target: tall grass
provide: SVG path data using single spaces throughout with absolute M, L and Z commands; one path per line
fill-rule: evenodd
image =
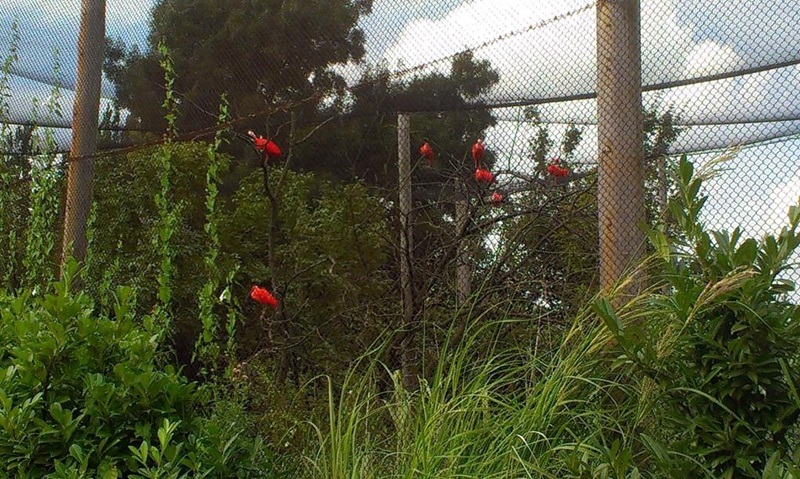
M 338 395 L 330 386 L 328 428 L 317 427 L 319 449 L 309 460 L 308 477 L 335 479 L 354 478 L 468 478 L 579 477 L 610 472 L 610 477 L 638 477 L 636 450 L 645 450 L 632 433 L 648 415 L 641 410 L 649 408 L 647 395 L 633 390 L 643 387 L 612 374 L 607 350 L 612 338 L 588 309 L 578 316 L 555 350 L 533 358 L 528 351 L 496 347 L 478 348 L 488 337 L 498 339 L 505 328 L 515 326 L 507 321 L 476 318 L 461 342 L 442 349 L 435 374 L 416 392 L 405 391 L 398 379 L 390 392 L 376 392 L 374 377 L 359 373 L 375 365 L 369 358 L 351 374 Z
M 329 387 L 328 428 L 316 427 L 319 447 L 309 461 L 308 478 L 637 478 L 641 477 L 800 478 L 800 444 L 797 436 L 800 414 L 797 372 L 800 310 L 784 298 L 795 286 L 777 278 L 800 243 L 800 205 L 789 209 L 789 225 L 776 237 L 742 240 L 740 232 L 707 232 L 698 218 L 706 198 L 699 196 L 703 180 L 714 174 L 715 164 L 695 174 L 692 165 L 682 157 L 677 177 L 678 197 L 668 203 L 678 233 L 669 236 L 661 229 L 649 230 L 653 255 L 643 262 L 608 295 L 595 298 L 576 318 L 554 349 L 532 354 L 502 345 L 500 339 L 515 323 L 486 318 L 504 315 L 499 307 L 473 319 L 462 341 L 442 347 L 434 374 L 415 392 L 405 391 L 397 377 L 389 391 L 379 392 L 376 379 L 363 372 L 375 370 L 378 353 L 372 353 L 352 371 L 339 394 Z M 635 297 L 629 293 L 642 287 L 645 276 L 652 284 Z

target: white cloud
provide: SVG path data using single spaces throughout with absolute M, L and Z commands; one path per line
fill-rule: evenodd
M 733 7 L 743 2 L 725 2 L 693 0 L 643 0 L 642 5 L 642 38 L 643 82 L 647 85 L 730 72 L 796 57 L 800 44 L 800 2 L 777 5 L 766 2 L 746 2 L 748 6 Z M 488 59 L 501 75 L 500 84 L 486 96 L 486 100 L 498 102 L 591 93 L 595 88 L 595 12 L 591 10 L 475 51 L 478 58 Z M 440 19 L 421 18 L 408 24 L 385 56 L 390 66 L 414 66 L 432 61 L 511 32 L 517 31 L 585 5 L 582 1 L 554 2 L 539 0 L 474 0 L 454 9 Z M 742 79 L 722 80 L 645 95 L 646 104 L 675 105 L 687 123 L 722 122 L 740 122 L 750 119 L 787 119 L 799 117 L 800 102 L 794 101 L 800 94 L 800 77 L 795 66 L 776 72 L 765 72 Z M 541 106 L 543 117 L 550 121 L 591 123 L 595 121 L 594 101 L 584 101 Z M 445 60 L 428 70 L 445 71 L 449 65 Z M 776 43 L 772 24 L 786 41 Z M 722 22 L 714 15 L 716 7 L 727 21 Z M 746 36 L 730 33 L 737 30 L 747 30 Z
M 800 201 L 800 177 L 795 177 L 790 180 L 780 184 L 773 189 L 770 195 L 770 202 L 773 206 L 772 214 L 767 219 L 764 225 L 765 232 L 772 233 L 778 233 L 780 229 L 788 224 L 788 211 L 791 206 L 796 206 Z
M 644 93 L 644 104 L 649 108 L 657 107 L 660 112 L 669 107 L 680 114 L 680 123 L 690 125 L 672 146 L 671 152 L 675 154 L 728 148 L 734 146 L 800 134 L 800 89 L 800 67 L 788 67 L 739 77 L 673 88 L 660 92 Z M 541 105 L 537 107 L 543 121 L 550 124 L 550 136 L 558 143 L 570 122 L 582 124 L 583 141 L 575 154 L 576 161 L 591 165 L 596 164 L 596 102 L 591 99 Z M 706 40 L 692 46 L 682 60 L 679 71 L 684 78 L 734 69 L 744 61 L 730 47 Z M 517 163 L 527 154 L 527 142 L 518 140 L 533 137 L 535 130 L 530 124 L 516 124 L 514 120 L 520 118 L 521 108 L 496 109 L 497 117 L 506 120 L 487 135 L 508 158 L 509 163 Z M 741 124 L 748 121 L 761 123 Z
M 495 89 L 493 96 L 504 97 L 523 94 L 548 96 L 580 88 L 591 88 L 594 68 L 594 36 L 593 9 L 558 22 L 558 28 L 546 27 L 516 36 L 477 51 L 475 57 L 489 60 L 501 74 L 501 82 Z M 408 67 L 433 61 L 482 43 L 491 41 L 503 34 L 519 31 L 588 5 L 587 0 L 571 0 L 560 2 L 512 0 L 474 0 L 457 8 L 438 20 L 421 19 L 410 23 L 385 55 L 391 68 L 400 65 Z M 450 67 L 446 61 L 434 66 L 437 70 L 446 70 Z M 521 83 L 512 73 L 522 74 L 525 78 Z M 571 42 L 564 42 L 563 38 L 570 38 Z
M 797 58 L 797 53 L 800 49 L 800 38 L 797 27 L 800 22 L 800 2 L 791 0 L 740 1 L 722 0 L 674 0 L 679 21 L 691 27 L 698 41 L 709 40 L 731 46 L 749 65 L 777 63 Z
M 476 57 L 489 60 L 501 75 L 501 83 L 487 96 L 494 100 L 512 100 L 524 98 L 546 98 L 594 91 L 596 78 L 595 9 L 591 8 L 554 22 L 549 21 L 568 12 L 573 12 L 589 5 L 586 0 L 555 2 L 540 0 L 474 0 L 455 9 L 439 20 L 420 19 L 409 24 L 386 54 L 390 66 L 412 66 L 432 61 L 496 38 L 504 34 L 522 31 L 533 25 L 543 25 L 476 51 Z M 642 53 L 645 63 L 643 77 L 645 83 L 661 82 L 676 78 L 693 44 L 692 31 L 678 21 L 672 1 L 650 1 L 642 3 Z M 436 68 L 445 69 L 449 66 L 444 62 Z
M 686 61 L 686 65 L 684 69 L 684 76 L 688 78 L 696 77 L 709 76 L 721 71 L 733 71 L 737 70 L 742 62 L 742 60 L 730 46 L 719 44 L 713 41 L 708 40 L 694 46 Z

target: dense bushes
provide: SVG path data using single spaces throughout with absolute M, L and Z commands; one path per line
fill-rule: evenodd
M 387 477 L 486 478 L 725 478 L 800 479 L 800 308 L 787 299 L 794 285 L 780 278 L 800 242 L 800 207 L 791 208 L 789 225 L 778 236 L 743 240 L 738 232 L 707 232 L 699 219 L 704 199 L 699 195 L 705 175 L 695 175 L 691 164 L 683 159 L 677 179 L 678 196 L 671 202 L 672 227 L 650 231 L 655 255 L 640 268 L 649 273 L 650 284 L 635 298 L 625 282 L 620 288 L 627 296 L 599 297 L 590 309 L 584 308 L 555 350 L 537 353 L 526 348 L 478 348 L 479 343 L 501 344 L 498 340 L 514 329 L 499 306 L 474 319 L 463 341 L 441 349 L 438 371 L 416 392 L 405 391 L 398 382 L 394 391 L 382 392 L 357 369 L 338 397 L 331 396 L 330 427 L 318 429 L 321 445 L 306 475 L 319 478 Z
M 259 443 L 242 435 L 247 427 L 242 414 L 231 414 L 237 410 L 209 385 L 200 391 L 171 366 L 161 366 L 155 338 L 160 337 L 151 319 L 136 320 L 131 313 L 131 289 L 117 288 L 112 317 L 97 316 L 90 299 L 84 293 L 70 293 L 78 269 L 72 264 L 64 278 L 51 293 L 35 297 L 26 292 L 16 297 L 0 297 L 0 455 L 7 477 L 53 478 L 82 477 L 262 477 L 269 468 L 268 457 Z M 216 402 L 226 405 L 224 409 L 211 410 Z
M 655 409 L 654 420 L 661 439 L 677 452 L 693 459 L 670 463 L 671 470 L 682 470 L 692 478 L 708 473 L 713 477 L 760 477 L 771 458 L 788 458 L 800 452 L 797 431 L 800 408 L 800 307 L 788 301 L 787 294 L 795 288 L 792 283 L 781 278 L 800 242 L 800 206 L 789 210 L 789 225 L 776 236 L 766 236 L 762 240 L 744 239 L 738 229 L 731 232 L 709 232 L 701 225 L 700 214 L 705 199 L 699 196 L 704 175 L 694 175 L 692 164 L 684 159 L 680 165 L 677 197 L 669 205 L 680 235 L 669 235 L 658 229 L 651 231 L 650 237 L 657 254 L 655 260 L 660 293 L 642 299 L 636 307 L 640 318 L 624 327 L 606 305 L 599 309 L 619 342 L 623 361 L 634 365 L 634 371 L 657 384 L 661 394 Z

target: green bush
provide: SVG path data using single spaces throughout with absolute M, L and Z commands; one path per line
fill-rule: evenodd
M 655 279 L 659 293 L 643 301 L 638 321 L 623 324 L 606 301 L 597 307 L 622 348 L 621 362 L 636 365 L 637 370 L 659 387 L 661 398 L 653 427 L 674 452 L 683 454 L 680 467 L 673 463 L 668 466 L 674 476 L 735 478 L 790 477 L 788 465 L 783 476 L 776 476 L 775 460 L 799 460 L 797 429 L 800 416 L 800 308 L 787 297 L 795 285 L 781 277 L 800 242 L 800 208 L 795 206 L 789 211 L 789 225 L 777 235 L 745 240 L 738 229 L 731 232 L 707 232 L 699 218 L 705 198 L 699 195 L 705 175 L 695 175 L 692 165 L 684 157 L 679 168 L 678 195 L 669 205 L 680 235 L 670 235 L 661 230 L 652 230 L 650 236 L 657 253 Z
M 699 195 L 703 179 L 685 159 L 681 162 L 670 228 L 650 232 L 656 255 L 619 287 L 627 296 L 596 299 L 593 312 L 582 310 L 555 350 L 545 353 L 502 346 L 483 351 L 479 344 L 501 345 L 500 339 L 517 330 L 510 320 L 491 319 L 505 314 L 500 304 L 471 320 L 462 340 L 442 347 L 436 370 L 416 391 L 406 391 L 398 378 L 387 392 L 369 373 L 380 359 L 379 352 L 365 356 L 365 364 L 357 364 L 340 388 L 330 382 L 328 423 L 316 427 L 318 447 L 308 457 L 309 468 L 304 477 L 345 479 L 381 477 L 414 478 L 616 478 L 721 478 L 800 479 L 798 441 L 800 366 L 800 309 L 786 297 L 792 285 L 780 278 L 799 243 L 800 207 L 790 210 L 790 226 L 775 237 L 742 241 L 740 233 L 707 233 L 698 218 L 704 200 Z M 636 297 L 629 296 L 629 281 L 642 277 L 647 270 L 653 283 Z
M 130 305 L 131 289 L 117 288 L 112 317 L 98 317 L 88 296 L 82 293 L 71 294 L 72 284 L 77 275 L 77 265 L 71 263 L 63 281 L 55 284 L 55 293 L 35 297 L 27 293 L 14 297 L 0 296 L 0 460 L 8 477 L 35 478 L 99 477 L 103 478 L 126 477 L 264 477 L 270 458 L 258 442 L 241 435 L 248 427 L 243 421 L 244 414 L 222 416 L 229 407 L 213 409 L 215 396 L 199 390 L 171 366 L 161 367 L 156 339 L 159 335 L 150 319 L 146 318 L 143 325 L 134 320 Z M 205 417 L 200 413 L 212 409 Z

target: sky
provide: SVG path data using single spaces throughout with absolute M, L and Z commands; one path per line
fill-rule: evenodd
M 475 51 L 476 58 L 489 60 L 500 73 L 502 81 L 484 97 L 488 101 L 513 101 L 522 98 L 550 98 L 593 92 L 596 74 L 594 10 L 588 0 L 375 0 L 373 14 L 361 20 L 367 41 L 367 60 L 372 63 L 383 61 L 394 70 L 429 62 L 510 33 L 508 38 Z M 727 148 L 733 144 L 795 136 L 793 140 L 743 149 L 723 176 L 709 184 L 710 200 L 706 211 L 710 226 L 728 228 L 741 223 L 749 234 L 759 235 L 777 228 L 800 193 L 800 99 L 800 65 L 794 64 L 783 68 L 644 94 L 645 106 L 662 110 L 671 107 L 689 127 L 674 146 L 676 152 Z M 643 84 L 651 85 L 800 60 L 800 1 L 778 0 L 642 0 Z M 20 23 L 21 43 L 20 59 L 12 79 L 12 117 L 29 118 L 33 98 L 48 99 L 52 87 L 35 80 L 52 79 L 53 52 L 58 47 L 62 85 L 73 86 L 79 11 L 78 0 L 0 0 L 5 8 L 0 11 L 0 58 L 4 57 L 10 41 L 9 28 L 15 15 Z M 575 161 L 591 165 L 595 158 L 596 116 L 593 100 L 559 102 L 538 107 L 543 120 L 551 123 L 555 138 L 573 121 L 582 125 L 585 139 Z M 144 46 L 152 0 L 108 0 L 108 35 Z M 495 111 L 502 122 L 487 134 L 487 146 L 498 152 L 507 165 L 517 165 L 524 159 L 531 126 L 513 121 L 519 118 L 519 109 L 509 108 Z M 71 118 L 71 91 L 63 90 L 64 119 Z M 338 67 L 345 74 L 356 79 L 360 65 Z M 434 62 L 423 72 L 448 69 L 448 62 Z M 105 81 L 102 95 L 110 99 L 114 89 Z M 580 12 L 551 23 L 553 18 L 576 10 Z M 60 132 L 61 141 L 68 141 L 69 131 Z M 515 34 L 533 25 L 541 25 L 525 33 Z M 702 163 L 709 156 L 697 156 Z
M 642 0 L 642 34 L 643 84 L 651 85 L 744 70 L 766 65 L 800 60 L 800 2 L 773 0 L 733 1 L 727 0 Z M 800 134 L 800 64 L 762 72 L 644 94 L 645 106 L 662 110 L 671 107 L 689 127 L 672 148 L 675 153 L 727 148 L 735 144 L 775 139 Z M 501 73 L 501 83 L 485 97 L 487 101 L 559 97 L 592 92 L 596 78 L 594 8 L 549 25 L 476 51 L 476 58 L 489 60 Z M 707 191 L 711 196 L 705 212 L 709 227 L 730 228 L 741 224 L 747 234 L 757 236 L 776 231 L 785 223 L 787 207 L 797 203 L 800 192 L 800 138 L 794 140 L 742 149 L 719 177 L 708 182 Z M 467 46 L 489 41 L 501 33 L 517 31 L 587 5 L 586 0 L 565 0 L 561 2 L 512 0 L 472 0 L 438 18 L 419 18 L 409 23 L 385 55 L 389 64 L 408 66 L 433 61 Z M 596 104 L 589 100 L 556 103 L 538 107 L 544 121 L 559 123 L 550 127 L 554 137 L 559 138 L 569 122 L 581 123 L 585 138 L 575 160 L 593 167 L 596 156 Z M 500 152 L 506 167 L 523 163 L 533 128 L 519 122 L 520 108 L 509 108 L 495 111 L 504 121 L 487 135 L 487 145 Z M 447 62 L 433 63 L 427 70 L 446 70 Z M 695 155 L 695 160 L 701 164 L 717 154 Z M 759 122 L 749 126 L 741 122 Z

